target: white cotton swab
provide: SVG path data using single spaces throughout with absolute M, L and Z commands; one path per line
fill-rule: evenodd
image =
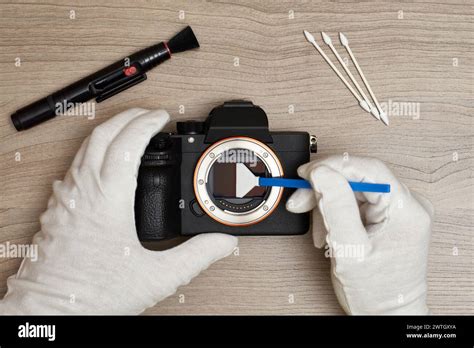
M 351 48 L 349 47 L 349 43 L 347 38 L 343 33 L 339 33 L 339 36 L 341 44 L 345 47 L 348 53 L 364 83 L 376 106 L 379 111 L 381 120 L 383 121 L 385 125 L 389 126 L 389 120 L 387 114 L 382 109 L 372 90 L 361 69 L 357 61 L 352 52 Z
M 358 101 L 360 106 L 367 112 L 371 113 L 371 109 L 365 100 L 361 98 L 358 94 L 346 80 L 335 66 L 327 56 L 322 50 L 316 42 L 314 36 L 308 32 L 309 31 L 304 30 L 304 34 L 308 42 L 310 42 L 320 54 L 323 58 L 330 66 L 337 75 Z
M 369 107 L 373 116 L 378 120 L 380 120 L 380 116 L 377 108 L 373 106 L 368 98 L 351 72 L 346 65 L 334 46 L 330 37 L 326 33 L 322 32 L 321 33 L 323 40 L 329 47 L 334 54 L 341 65 L 355 86 L 358 91 Z

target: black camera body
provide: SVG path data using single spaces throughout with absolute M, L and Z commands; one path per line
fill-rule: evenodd
M 197 178 L 197 168 L 203 161 L 203 155 L 206 151 L 209 159 L 214 155 L 208 150 L 219 143 L 223 147 L 229 138 L 252 145 L 260 144 L 264 152 L 253 167 L 249 166 L 252 170 L 261 171 L 259 175 L 273 176 L 261 162 L 267 154 L 276 154 L 278 165 L 285 177 L 297 177 L 297 168 L 310 160 L 310 152 L 316 152 L 316 143 L 307 132 L 269 132 L 267 115 L 261 108 L 247 101 L 230 101 L 213 109 L 205 122 L 190 121 L 177 122 L 177 133 L 160 133 L 153 137 L 145 151 L 140 166 L 135 201 L 135 217 L 138 234 L 140 241 L 153 241 L 172 238 L 182 235 L 186 236 L 209 232 L 218 232 L 236 235 L 286 235 L 303 234 L 308 231 L 310 222 L 309 213 L 295 214 L 288 212 L 285 207 L 285 202 L 294 189 L 270 188 L 258 191 L 243 200 L 231 197 L 235 183 L 231 165 L 215 164 L 216 169 L 206 171 L 215 173 L 213 180 L 210 173 L 206 184 Z M 238 221 L 245 219 L 241 215 L 255 214 L 259 210 L 264 216 L 256 220 L 239 224 L 224 222 L 212 214 L 218 210 L 232 221 Z M 210 199 L 197 198 L 200 184 L 215 186 L 207 188 L 217 194 Z M 276 203 L 270 209 L 264 204 L 272 198 Z M 281 190 L 278 195 L 273 190 Z M 248 213 L 240 213 L 247 208 Z

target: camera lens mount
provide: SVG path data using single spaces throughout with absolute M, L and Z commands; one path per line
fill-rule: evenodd
M 232 173 L 232 164 L 239 163 L 246 163 L 247 159 L 243 160 L 237 156 L 228 156 L 229 153 L 237 154 L 248 153 L 255 158 L 255 163 L 264 168 L 262 172 L 255 174 L 281 178 L 284 174 L 282 166 L 276 154 L 264 143 L 250 137 L 229 137 L 216 142 L 204 151 L 197 163 L 194 173 L 193 183 L 196 199 L 203 211 L 213 219 L 225 225 L 232 226 L 245 226 L 257 223 L 270 216 L 279 203 L 284 189 L 280 187 L 263 188 L 253 197 L 248 198 L 239 206 L 240 202 L 236 197 L 232 197 L 232 192 L 235 192 L 236 178 L 235 169 Z M 216 198 L 217 195 L 224 195 L 226 199 Z

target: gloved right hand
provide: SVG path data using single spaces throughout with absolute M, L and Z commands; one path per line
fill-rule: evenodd
M 298 189 L 287 202 L 287 209 L 292 212 L 299 213 L 311 210 L 318 204 L 327 232 L 313 227 L 313 238 L 316 246 L 322 247 L 324 238 L 329 246 L 331 261 L 331 275 L 337 298 L 347 314 L 427 314 L 426 296 L 427 290 L 426 280 L 428 249 L 433 209 L 429 201 L 410 192 L 408 188 L 400 182 L 382 162 L 375 159 L 354 157 L 347 159 L 340 157 L 331 157 L 321 162 L 310 162 L 300 167 L 297 172 L 301 177 L 310 181 L 314 190 Z M 375 183 L 390 183 L 392 192 L 388 194 L 374 193 L 353 193 L 347 181 L 361 181 Z

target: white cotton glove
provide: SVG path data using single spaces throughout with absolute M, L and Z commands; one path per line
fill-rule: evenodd
M 331 257 L 331 275 L 336 295 L 343 309 L 349 314 L 428 314 L 426 302 L 427 287 L 426 282 L 428 249 L 433 209 L 431 203 L 423 198 L 414 196 L 391 172 L 380 160 L 367 158 L 351 157 L 345 160 L 341 157 L 331 157 L 321 162 L 310 162 L 300 167 L 297 174 L 310 181 L 314 190 L 298 189 L 287 202 L 287 209 L 292 212 L 299 213 L 311 210 L 318 204 L 327 231 L 313 228 L 313 239 L 317 247 L 323 247 L 325 238 L 329 247 L 328 251 Z M 360 181 L 374 183 L 389 183 L 391 187 L 391 194 L 371 193 L 353 193 L 347 181 Z
M 186 284 L 209 265 L 231 253 L 238 242 L 234 236 L 219 234 L 202 234 L 170 250 L 160 252 L 144 249 L 138 240 L 134 216 L 134 199 L 140 160 L 151 137 L 160 131 L 170 117 L 164 110 L 152 111 L 132 109 L 118 115 L 97 127 L 83 143 L 63 181 L 54 182 L 52 196 L 49 201 L 47 211 L 40 217 L 41 231 L 34 236 L 33 243 L 38 244 L 38 258 L 36 262 L 30 259 L 24 260 L 17 274 L 8 279 L 8 292 L 0 303 L 0 313 L 7 314 L 138 314 L 175 292 L 179 286 Z

